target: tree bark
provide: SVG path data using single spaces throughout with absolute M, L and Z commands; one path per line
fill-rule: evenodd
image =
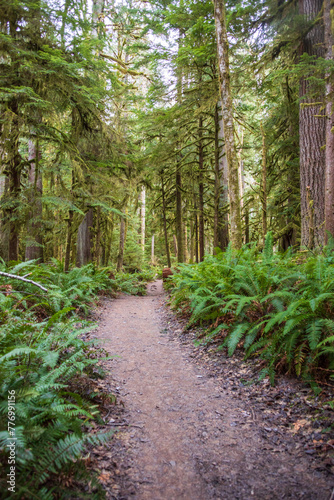
M 245 208 L 245 244 L 248 244 L 250 241 L 250 236 L 249 219 L 249 209 L 247 208 Z
M 154 265 L 155 265 L 155 237 L 153 233 L 151 241 L 151 264 Z
M 123 216 L 120 221 L 120 232 L 119 247 L 119 251 L 117 261 L 117 271 L 119 272 L 121 271 L 123 267 L 124 255 L 125 242 L 126 230 L 126 226 L 125 219 Z
M 225 207 L 228 205 L 228 168 L 226 156 L 224 149 L 224 134 L 222 118 L 220 115 L 221 109 L 221 103 L 218 103 L 215 108 L 215 178 L 214 211 L 214 247 L 219 247 L 222 251 L 227 248 L 229 240 L 228 215 Z
M 34 241 L 27 243 L 25 251 L 25 260 L 39 259 L 40 262 L 43 262 L 43 238 L 42 215 L 42 203 L 41 198 L 43 191 L 42 177 L 40 169 L 40 165 L 41 153 L 39 148 L 38 137 L 34 140 L 29 140 L 28 149 L 29 147 L 29 160 L 31 161 L 28 176 L 30 194 L 29 198 L 30 208 L 31 206 L 30 216 L 27 225 L 28 238 Z
M 65 272 L 68 272 L 70 264 L 70 258 L 72 242 L 72 233 L 73 215 L 73 211 L 71 210 L 70 209 L 67 221 L 67 235 L 66 242 L 65 259 L 64 268 Z
M 194 203 L 194 207 L 195 221 L 194 225 L 195 239 L 195 255 L 196 263 L 200 262 L 199 261 L 199 251 L 198 253 L 199 247 L 198 228 L 198 217 L 197 202 L 195 197 Z
M 19 234 L 21 222 L 19 216 L 19 212 L 18 208 L 20 203 L 19 199 L 21 190 L 21 168 L 20 170 L 21 158 L 19 152 L 19 135 L 20 137 L 18 110 L 18 102 L 15 100 L 10 103 L 10 136 L 6 142 L 7 156 L 7 167 L 6 171 L 8 178 L 8 197 L 10 201 L 10 208 L 6 209 L 5 213 L 5 217 L 8 222 L 9 231 L 8 250 L 8 260 L 18 261 Z
M 264 245 L 267 232 L 267 168 L 266 155 L 267 157 L 266 149 L 266 145 L 265 136 L 262 121 L 260 127 L 261 127 L 262 145 L 262 181 L 261 192 L 262 214 L 262 235 L 263 245 Z
M 9 234 L 8 227 L 6 227 L 5 219 L 0 220 L 0 257 L 5 260 L 7 259 L 8 255 Z M 8 190 L 8 178 L 4 175 L 0 175 L 0 200 L 6 197 Z
M 188 230 L 187 215 L 187 211 L 185 206 L 183 210 L 184 220 L 183 224 L 184 232 L 184 262 L 187 263 L 189 258 L 188 249 Z
M 325 162 L 325 228 L 326 232 L 325 237 L 325 241 L 328 242 L 328 232 L 334 237 L 334 110 L 332 104 L 333 94 L 334 90 L 333 75 L 329 73 L 326 76 L 326 139 Z M 334 36 L 333 32 L 334 14 L 334 4 L 333 0 L 324 0 L 324 22 L 326 59 L 330 61 L 333 60 L 333 54 Z
M 290 225 L 291 229 L 283 235 L 280 244 L 281 251 L 286 251 L 291 246 L 295 246 L 297 238 L 297 230 L 295 217 L 296 207 L 296 203 L 294 191 L 297 186 L 300 186 L 299 170 L 295 169 L 289 169 L 287 175 L 288 190 L 289 194 L 287 205 L 287 214 L 285 220 L 286 227 Z M 296 104 L 291 94 L 288 75 L 286 78 L 286 82 L 285 87 L 289 121 L 289 135 L 292 139 L 293 154 L 291 156 L 291 160 L 299 156 L 299 144 L 298 129 L 297 131 L 298 124 L 294 118 Z M 292 227 L 290 223 L 294 223 Z
M 112 244 L 113 238 L 114 221 L 114 217 L 113 213 L 111 213 L 108 219 L 107 224 L 107 230 L 106 247 L 105 260 L 105 264 L 103 265 L 108 265 L 110 258 Z
M 161 175 L 162 202 L 163 216 L 163 221 L 164 235 L 166 252 L 167 260 L 167 265 L 170 269 L 171 265 L 171 262 L 169 246 L 168 237 L 167 225 L 166 216 L 166 203 L 165 196 L 164 179 L 163 172 Z
M 306 96 L 312 89 L 311 83 L 303 77 L 300 82 L 300 98 L 303 98 L 300 105 L 299 116 L 300 158 L 301 217 L 301 246 L 313 248 L 324 244 L 324 232 L 325 210 L 324 204 L 325 192 L 325 152 L 322 148 L 325 144 L 326 121 L 322 104 L 319 104 L 323 96 L 316 99 Z M 306 53 L 311 56 L 324 57 L 324 30 L 323 23 L 319 21 L 308 33 L 303 40 L 301 48 L 301 54 Z M 322 0 L 299 0 L 299 13 L 309 21 L 313 21 L 319 13 L 322 7 Z
M 98 267 L 100 264 L 101 244 L 101 207 L 97 207 L 96 212 L 96 228 L 95 249 L 95 262 Z
M 194 261 L 194 224 L 192 216 L 190 219 L 190 229 L 189 227 L 190 235 L 190 251 L 189 255 L 190 261 L 192 264 Z
M 77 267 L 83 266 L 92 261 L 92 256 L 91 252 L 92 244 L 92 238 L 91 229 L 93 226 L 93 210 L 91 207 L 85 215 L 84 218 L 79 227 L 77 235 L 77 242 L 76 263 Z
M 184 262 L 184 243 L 183 222 L 182 199 L 182 188 L 181 165 L 182 154 L 180 152 L 177 158 L 175 183 L 176 189 L 176 225 L 177 249 L 177 261 L 181 263 Z M 179 63 L 177 70 L 177 101 L 180 107 L 182 105 L 183 95 L 183 80 L 182 67 Z M 182 47 L 182 43 L 183 33 L 182 29 L 179 29 L 178 48 L 179 55 Z M 180 0 L 179 5 L 181 9 L 184 4 L 183 0 Z M 177 142 L 177 148 L 180 149 L 180 144 Z
M 67 234 L 66 239 L 65 258 L 64 269 L 66 273 L 68 271 L 70 266 L 71 250 L 72 249 L 72 258 L 73 260 L 74 251 L 72 248 L 73 236 L 73 210 L 69 210 L 67 221 Z M 75 182 L 75 175 L 74 170 L 72 167 L 71 186 L 71 196 L 73 200 L 73 194 Z
M 180 263 L 184 261 L 183 254 L 184 253 L 183 246 L 183 225 L 182 202 L 182 186 L 181 173 L 179 167 L 179 163 L 177 163 L 177 167 L 175 180 L 176 188 L 176 216 L 175 214 L 176 222 L 176 228 L 177 246 L 178 250 L 177 254 L 177 258 Z
M 217 42 L 218 61 L 220 81 L 220 89 L 222 105 L 222 111 L 225 141 L 225 146 L 228 168 L 230 216 L 231 242 L 234 248 L 239 249 L 242 245 L 242 236 L 241 217 L 238 174 L 238 165 L 234 134 L 233 109 L 232 97 L 230 85 L 229 54 L 226 26 L 225 4 L 223 0 L 214 0 L 214 6 Z
M 199 138 L 198 149 L 198 173 L 199 195 L 199 256 L 200 262 L 204 260 L 204 205 L 204 153 L 203 149 L 202 136 L 203 120 L 200 115 L 199 121 L 198 138 Z
M 178 259 L 178 252 L 177 239 L 175 234 L 173 235 L 174 251 L 176 259 Z
M 243 129 L 241 129 L 241 133 L 240 148 L 238 156 L 239 161 L 238 166 L 239 182 L 240 194 L 240 198 L 241 216 L 243 222 L 244 220 L 244 240 L 243 240 L 246 244 L 246 213 L 247 209 L 244 208 L 245 181 L 244 168 L 243 154 L 244 136 Z
M 143 255 L 145 254 L 145 234 L 146 226 L 145 228 L 146 220 L 146 194 L 145 187 L 142 187 L 141 194 L 141 208 L 140 212 L 141 216 L 141 247 Z

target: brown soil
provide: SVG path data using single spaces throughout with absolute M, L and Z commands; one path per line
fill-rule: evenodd
M 242 388 L 240 382 L 235 380 L 233 368 L 226 360 L 213 357 L 207 363 L 204 355 L 199 357 L 191 343 L 182 337 L 182 326 L 166 308 L 162 282 L 158 281 L 149 285 L 147 297 L 123 296 L 112 302 L 105 302 L 97 337 L 104 340 L 106 349 L 116 357 L 110 363 L 113 389 L 118 395 L 119 404 L 111 415 L 106 416 L 106 426 L 119 428 L 107 451 L 101 448 L 95 453 L 100 473 L 100 480 L 105 485 L 108 499 L 168 500 L 255 499 L 334 499 L 334 481 L 332 461 L 318 456 L 315 443 L 311 449 L 299 431 L 303 427 L 313 443 L 322 442 L 321 436 L 311 434 L 307 426 L 308 418 L 296 417 L 294 427 L 289 424 L 287 406 L 294 407 L 285 399 L 296 393 L 296 388 L 282 384 L 273 390 L 265 380 L 262 385 Z M 263 404 L 263 390 L 270 405 Z M 284 405 L 277 403 L 279 392 Z M 240 364 L 244 374 L 248 366 Z

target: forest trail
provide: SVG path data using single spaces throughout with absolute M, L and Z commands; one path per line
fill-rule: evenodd
M 333 479 L 327 477 L 310 465 L 309 457 L 297 451 L 288 452 L 282 446 L 271 447 L 260 433 L 261 417 L 246 403 L 233 397 L 213 378 L 208 376 L 204 368 L 197 366 L 179 342 L 168 337 L 161 318 L 165 298 L 161 280 L 148 285 L 148 295 L 143 297 L 123 296 L 109 304 L 102 314 L 98 337 L 105 340 L 105 346 L 110 353 L 119 356 L 112 361 L 112 376 L 119 387 L 120 397 L 125 406 L 129 427 L 121 428 L 117 438 L 124 444 L 124 451 L 130 464 L 127 474 L 133 488 L 127 492 L 122 492 L 118 498 L 134 498 L 140 500 L 158 500 L 261 499 L 331 499 L 334 485 Z M 117 498 L 110 493 L 109 498 Z

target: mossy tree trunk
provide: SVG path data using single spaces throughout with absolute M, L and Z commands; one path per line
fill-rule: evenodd
M 175 184 L 176 188 L 176 212 L 175 216 L 176 224 L 177 252 L 177 256 L 178 262 L 183 262 L 184 260 L 183 239 L 184 235 L 183 230 L 183 221 L 182 198 L 182 183 L 180 166 L 178 161 L 176 168 Z
M 204 260 L 204 250 L 205 252 L 204 243 L 204 153 L 202 137 L 203 135 L 203 119 L 201 115 L 199 119 L 198 138 L 198 174 L 199 196 L 199 260 L 202 261 Z
M 83 266 L 92 261 L 92 255 L 91 251 L 92 245 L 92 239 L 93 217 L 93 208 L 90 208 L 85 215 L 79 227 L 77 235 L 76 261 L 77 268 Z
M 228 215 L 225 207 L 228 205 L 228 168 L 226 156 L 224 148 L 224 134 L 221 113 L 221 103 L 219 102 L 215 108 L 215 181 L 214 204 L 214 247 L 220 247 L 222 251 L 227 248 L 229 240 Z
M 265 244 L 265 240 L 267 232 L 267 160 L 266 139 L 265 134 L 262 122 L 261 123 L 262 149 L 262 178 L 261 193 L 262 215 L 262 235 L 263 245 Z
M 121 271 L 123 267 L 124 255 L 125 244 L 126 234 L 126 224 L 125 217 L 121 217 L 120 224 L 120 230 L 119 247 L 119 251 L 117 259 L 117 271 L 119 272 Z
M 42 203 L 41 199 L 43 192 L 42 174 L 40 168 L 41 153 L 38 138 L 34 140 L 30 140 L 28 145 L 30 166 L 28 174 L 29 189 L 30 193 L 29 198 L 30 209 L 29 219 L 27 223 L 27 232 L 28 242 L 25 251 L 25 260 L 39 259 L 39 262 L 43 262 L 43 236 L 42 213 Z
M 220 80 L 220 88 L 225 142 L 225 146 L 228 168 L 229 200 L 230 212 L 230 220 L 231 242 L 234 248 L 239 249 L 242 245 L 242 237 L 241 216 L 238 171 L 238 162 L 234 134 L 233 107 L 230 83 L 229 56 L 229 50 L 227 37 L 225 4 L 224 0 L 214 0 L 214 10 L 217 40 L 218 63 Z
M 21 223 L 19 215 L 19 210 L 21 187 L 21 157 L 19 153 L 19 142 L 20 132 L 18 110 L 18 104 L 16 100 L 13 100 L 9 106 L 9 120 L 10 134 L 6 142 L 7 148 L 7 166 L 6 171 L 8 178 L 8 197 L 10 202 L 10 206 L 5 212 L 8 223 L 9 230 L 8 253 L 8 260 L 12 260 L 17 261 L 19 256 L 19 235 Z
M 168 235 L 167 225 L 166 214 L 166 204 L 165 195 L 164 176 L 162 171 L 161 176 L 161 184 L 162 200 L 163 220 L 164 235 L 166 252 L 167 262 L 167 264 L 170 269 L 171 266 L 171 262 L 169 246 Z

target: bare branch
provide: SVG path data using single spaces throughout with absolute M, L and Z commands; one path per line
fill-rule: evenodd
M 46 292 L 48 291 L 46 288 L 32 280 L 27 279 L 23 277 L 7 273 L 3 272 L 0 272 L 0 275 L 15 279 L 16 279 L 29 283 L 33 284 L 41 289 Z

